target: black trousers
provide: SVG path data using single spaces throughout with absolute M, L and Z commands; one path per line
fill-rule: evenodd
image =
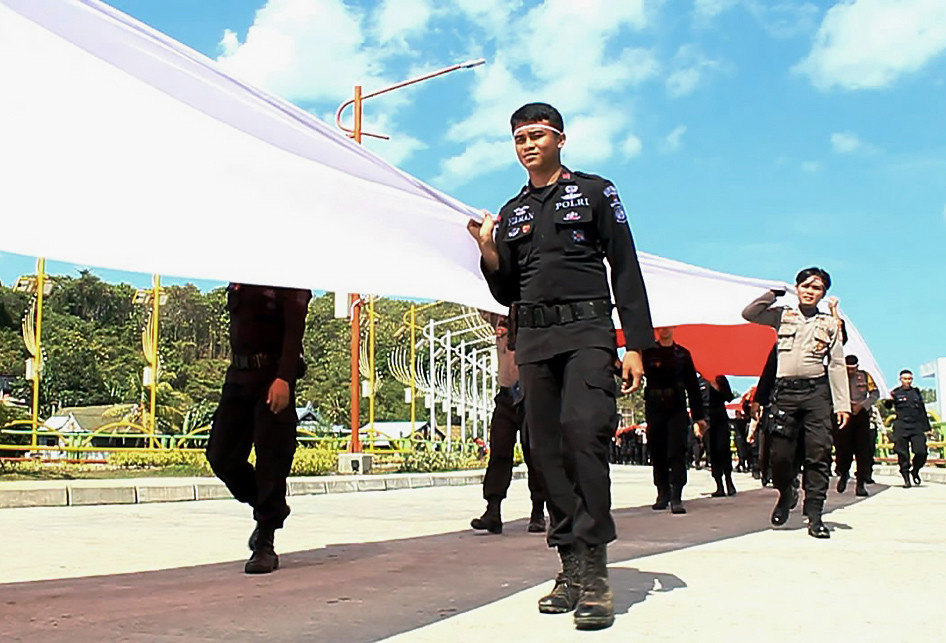
M 870 476 L 873 461 L 874 445 L 871 438 L 870 419 L 869 413 L 865 408 L 858 412 L 851 415 L 848 424 L 842 429 L 837 430 L 834 435 L 835 453 L 835 464 L 838 475 L 845 476 L 849 475 L 852 461 L 856 461 L 856 481 L 865 482 Z
M 773 485 L 783 493 L 789 489 L 796 474 L 796 455 L 799 448 L 804 450 L 803 469 L 804 505 L 806 516 L 821 515 L 826 497 L 830 473 L 833 423 L 830 389 L 826 378 L 812 382 L 811 388 L 799 389 L 785 388 L 776 382 L 773 403 L 781 413 L 783 419 L 769 424 L 770 463 Z
M 672 409 L 647 408 L 646 410 L 648 446 L 650 450 L 654 484 L 660 492 L 668 493 L 671 486 L 683 488 L 687 481 L 686 465 L 687 461 L 688 438 L 690 434 L 690 418 L 686 408 Z
M 220 401 L 215 414 L 206 451 L 207 458 L 214 472 L 227 487 L 236 499 L 252 506 L 254 519 L 261 525 L 273 528 L 281 528 L 287 512 L 286 494 L 287 482 L 296 446 L 296 433 L 297 419 L 292 390 L 288 407 L 277 414 L 273 414 L 266 403 L 267 393 L 274 377 L 262 377 L 257 380 L 236 382 L 228 380 L 224 385 Z M 251 447 L 255 447 L 256 467 L 248 462 Z
M 615 351 L 596 347 L 579 349 L 557 355 L 547 360 L 519 365 L 520 382 L 524 389 L 526 417 L 533 461 L 546 489 L 551 523 L 547 536 L 549 546 L 568 545 L 579 539 L 589 545 L 607 544 L 617 538 L 612 516 L 608 457 L 610 441 L 617 428 L 616 385 L 614 373 Z
M 913 451 L 912 468 L 913 472 L 918 472 L 926 463 L 928 452 L 926 444 L 926 437 L 924 433 L 915 431 L 909 432 L 899 432 L 895 426 L 894 433 L 894 451 L 897 456 L 899 469 L 902 474 L 909 474 L 911 470 L 910 451 L 911 446 Z
M 708 445 L 712 474 L 714 478 L 719 479 L 732 473 L 732 457 L 730 437 L 730 420 L 724 415 L 714 415 L 709 417 L 709 427 L 704 440 Z
M 501 387 L 495 398 L 495 406 L 490 425 L 490 455 L 483 483 L 483 495 L 485 499 L 505 499 L 510 484 L 512 475 L 514 452 L 517 434 L 519 435 L 523 456 L 527 466 L 529 491 L 533 503 L 544 503 L 546 495 L 539 476 L 533 465 L 528 434 L 525 424 L 525 411 L 522 404 L 515 404 L 511 392 L 507 389 Z

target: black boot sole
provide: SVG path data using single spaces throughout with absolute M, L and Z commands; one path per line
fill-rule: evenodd
M 545 614 L 563 614 L 571 612 L 575 610 L 575 606 L 574 605 L 570 607 L 563 606 L 545 605 L 539 604 L 538 608 L 540 613 Z
M 575 617 L 575 623 L 576 629 L 583 630 L 597 630 L 607 628 L 614 624 L 614 615 L 608 616 L 595 616 Z
M 502 523 L 487 523 L 479 518 L 475 518 L 470 522 L 472 529 L 480 531 L 486 531 L 493 534 L 501 534 L 503 529 Z

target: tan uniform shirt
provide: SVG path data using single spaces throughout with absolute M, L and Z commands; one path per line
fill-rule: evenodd
M 879 397 L 879 392 L 871 376 L 865 371 L 858 369 L 852 373 L 848 372 L 849 384 L 849 389 L 852 408 L 852 412 L 856 413 L 868 408 L 878 401 Z
M 827 358 L 827 372 L 835 412 L 851 412 L 849 385 L 841 342 L 840 332 L 837 320 L 828 314 L 819 312 L 808 318 L 799 309 L 785 306 L 772 306 L 777 296 L 772 291 L 768 291 L 748 305 L 742 313 L 745 320 L 775 328 L 778 335 L 778 355 L 776 376 L 780 378 L 811 379 L 824 376 Z

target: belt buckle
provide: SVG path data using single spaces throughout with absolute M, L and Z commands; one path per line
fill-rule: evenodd
M 547 325 L 545 315 L 545 308 L 538 306 L 532 307 L 531 315 L 534 328 L 535 327 L 544 327 Z

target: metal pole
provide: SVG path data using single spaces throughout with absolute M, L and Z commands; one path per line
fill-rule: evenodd
M 156 432 L 156 390 L 158 379 L 158 343 L 159 333 L 158 329 L 159 321 L 160 297 L 160 276 L 154 273 L 153 278 L 152 305 L 151 343 L 152 349 L 152 365 L 153 369 L 152 380 L 152 384 L 150 394 L 150 416 L 151 420 L 150 431 L 150 448 L 154 449 L 156 444 L 155 438 Z
M 369 296 L 369 356 L 370 378 L 369 417 L 369 434 L 372 440 L 372 448 L 374 443 L 374 432 L 376 392 L 375 351 L 375 317 L 374 296 Z
M 466 341 L 462 340 L 460 344 L 460 395 L 461 431 L 461 444 L 465 444 L 466 440 L 467 408 L 466 373 Z
M 351 318 L 350 331 L 350 424 L 351 436 L 348 450 L 353 453 L 361 453 L 360 432 L 360 381 L 359 362 L 360 340 L 360 296 L 356 293 L 349 296 Z M 359 84 L 354 89 L 354 129 L 352 137 L 357 143 L 361 144 L 362 132 L 362 88 Z
M 411 416 L 411 435 L 415 432 L 416 414 L 416 340 L 415 333 L 416 307 L 413 303 L 410 309 L 410 390 L 411 398 L 410 402 Z
M 472 428 L 472 433 L 474 437 L 479 435 L 479 422 L 478 403 L 479 399 L 478 390 L 478 379 L 477 381 L 478 366 L 477 361 L 479 352 L 478 349 L 474 349 L 471 354 L 471 398 Z
M 432 319 L 428 323 L 429 345 L 429 364 L 428 379 L 429 387 L 427 395 L 429 395 L 430 439 L 435 439 L 436 417 L 436 409 L 435 362 L 434 329 L 434 320 Z
M 42 317 L 45 283 L 45 258 L 37 258 L 37 297 L 35 339 L 36 353 L 34 365 L 33 391 L 31 427 L 31 447 L 35 450 L 38 446 L 38 428 L 39 384 L 43 361 L 41 344 L 42 326 Z
M 453 401 L 452 390 L 452 330 L 447 330 L 445 334 L 446 364 L 446 397 L 445 401 L 446 419 L 447 444 L 448 452 L 452 444 L 452 428 L 453 410 L 452 405 Z

